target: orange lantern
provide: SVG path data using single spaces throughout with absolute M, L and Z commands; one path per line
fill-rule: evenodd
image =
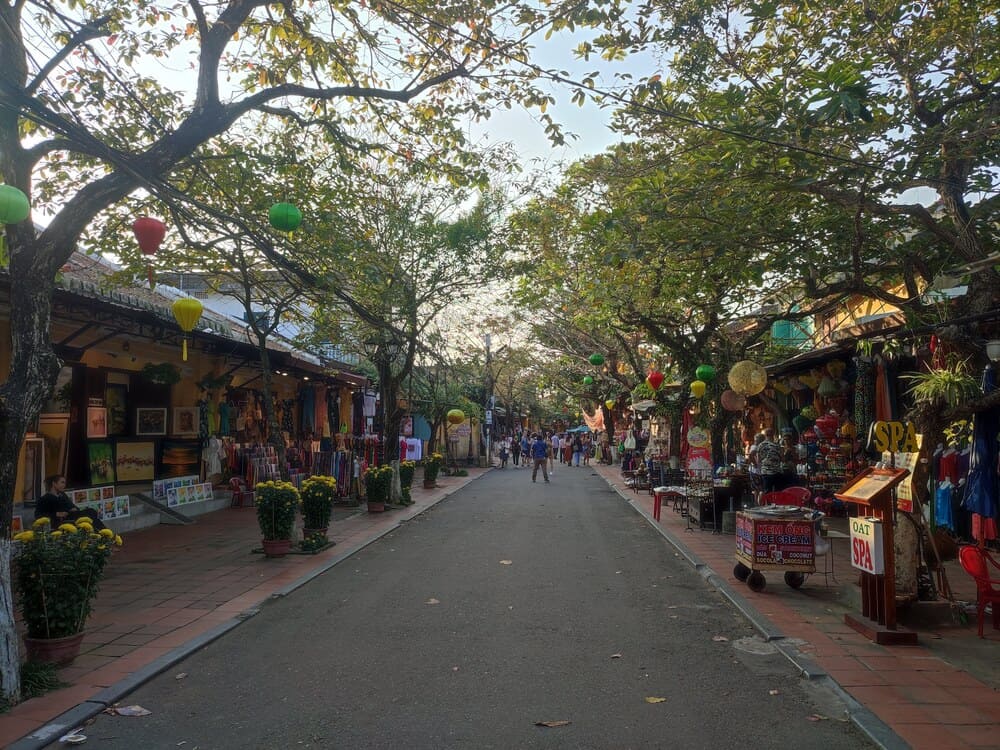
M 201 316 L 203 309 L 203 305 L 199 300 L 189 297 L 176 300 L 172 306 L 173 314 L 180 327 L 186 334 L 191 332 L 197 324 Z M 187 361 L 187 335 L 183 336 L 182 357 L 183 361 Z
M 166 224 L 159 220 L 151 217 L 139 217 L 132 225 L 133 232 L 144 255 L 151 256 L 155 255 L 163 240 L 167 229 Z M 151 263 L 147 263 L 147 272 L 150 288 L 154 287 Z

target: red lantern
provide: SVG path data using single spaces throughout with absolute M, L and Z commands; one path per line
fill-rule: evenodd
M 140 217 L 133 223 L 132 228 L 141 250 L 144 255 L 155 255 L 161 244 L 166 234 L 166 224 L 157 219 L 149 217 Z M 151 265 L 147 265 L 147 269 L 150 288 L 154 287 Z
M 646 381 L 647 383 L 653 391 L 658 391 L 664 380 L 664 376 L 660 371 L 652 370 L 647 376 Z

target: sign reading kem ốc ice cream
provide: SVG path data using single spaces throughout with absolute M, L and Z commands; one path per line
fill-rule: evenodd
M 885 573 L 885 564 L 883 552 L 883 532 L 882 523 L 879 519 L 870 517 L 850 518 L 851 559 L 853 567 L 871 574 L 880 575 Z

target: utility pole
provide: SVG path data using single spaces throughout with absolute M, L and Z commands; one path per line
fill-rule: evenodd
M 491 368 L 491 336 L 488 332 L 483 338 L 485 347 L 485 394 L 484 416 L 485 444 L 486 454 L 485 459 L 487 466 L 492 465 L 491 442 L 491 437 L 493 421 L 493 403 L 494 401 L 492 393 L 493 388 Z

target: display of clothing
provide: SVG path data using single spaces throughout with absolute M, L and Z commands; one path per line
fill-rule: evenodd
M 231 408 L 228 402 L 224 401 L 218 406 L 219 418 L 219 433 L 224 436 L 228 436 L 230 433 L 230 416 Z
M 222 467 L 226 452 L 223 441 L 218 436 L 212 436 L 208 441 L 203 451 L 202 459 L 205 463 L 206 469 L 206 476 L 209 477 L 222 473 Z

